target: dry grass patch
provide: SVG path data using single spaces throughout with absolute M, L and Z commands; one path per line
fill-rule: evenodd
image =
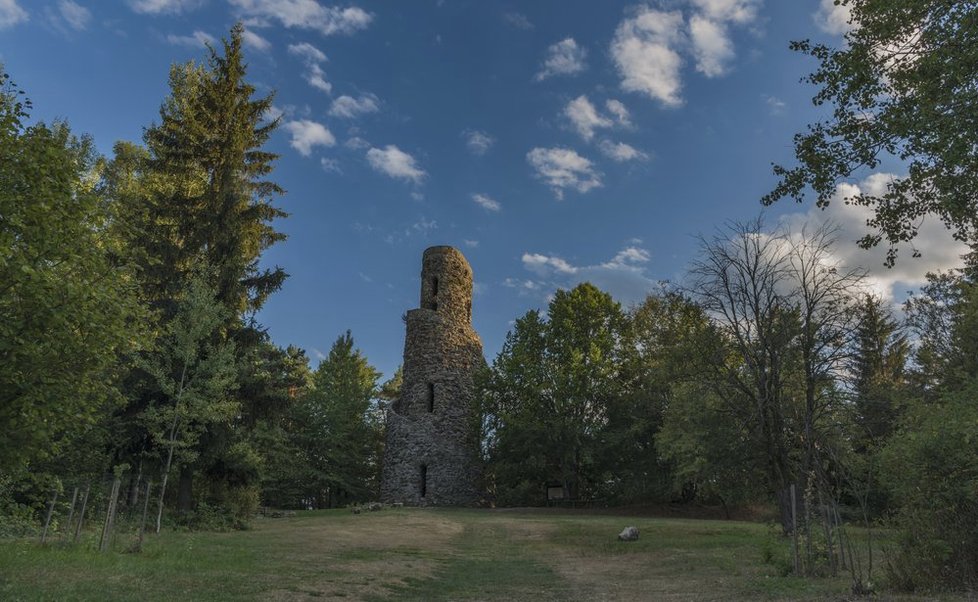
M 391 588 L 403 586 L 413 579 L 427 579 L 433 575 L 440 564 L 439 558 L 452 553 L 452 540 L 461 534 L 464 527 L 457 521 L 435 512 L 408 510 L 386 510 L 378 513 L 317 518 L 300 518 L 284 526 L 263 524 L 256 530 L 256 535 L 278 543 L 277 550 L 268 549 L 269 553 L 293 566 L 294 583 L 288 587 L 269 590 L 262 596 L 272 600 L 293 600 L 330 599 L 364 600 L 388 593 Z

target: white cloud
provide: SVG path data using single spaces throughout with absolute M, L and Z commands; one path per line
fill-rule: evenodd
M 507 287 L 521 289 L 521 293 L 528 291 L 535 291 L 540 288 L 540 284 L 532 280 L 521 280 L 513 278 L 507 278 L 503 281 L 503 285 Z
M 497 212 L 501 210 L 501 204 L 487 195 L 476 193 L 471 195 L 471 197 L 474 202 L 488 211 Z
M 551 187 L 557 199 L 563 199 L 564 189 L 573 189 L 580 193 L 585 193 L 594 188 L 601 186 L 600 174 L 594 170 L 592 162 L 571 149 L 557 147 L 553 148 L 538 148 L 533 149 L 527 153 L 527 160 L 534 169 L 537 177 L 545 181 Z
M 373 19 L 372 15 L 357 7 L 348 7 L 344 8 L 323 6 L 315 0 L 229 0 L 242 14 L 248 17 L 269 20 L 276 20 L 285 27 L 315 30 L 326 36 L 336 34 L 352 34 L 367 27 Z
M 473 154 L 480 156 L 486 154 L 495 142 L 494 138 L 485 132 L 476 130 L 465 130 L 462 134 L 466 141 L 466 145 Z
M 694 15 L 690 18 L 689 27 L 694 57 L 696 61 L 696 70 L 709 77 L 717 77 L 726 73 L 728 64 L 735 56 L 733 45 L 729 37 L 725 26 L 721 23 L 700 15 Z
M 296 44 L 291 44 L 287 47 L 289 53 L 299 57 L 310 63 L 326 62 L 326 55 L 312 44 L 305 42 Z
M 438 228 L 437 222 L 434 220 L 429 220 L 422 216 L 421 216 L 418 221 L 410 226 L 410 229 L 425 236 L 432 231 Z M 406 232 L 406 235 L 410 236 L 410 232 Z
M 623 162 L 635 160 L 645 160 L 649 158 L 647 154 L 623 142 L 613 142 L 609 140 L 602 140 L 598 146 L 600 151 L 606 156 L 618 162 Z
M 145 14 L 178 14 L 186 10 L 196 9 L 201 3 L 201 0 L 130 0 L 129 4 L 132 10 L 138 13 Z
M 327 59 L 326 55 L 316 47 L 308 43 L 304 42 L 297 44 L 290 44 L 288 47 L 288 52 L 293 55 L 299 57 L 305 62 L 307 67 L 304 78 L 311 86 L 328 94 L 331 93 L 332 85 L 326 79 L 325 73 L 319 63 L 326 61 Z
M 786 103 L 780 99 L 773 96 L 765 95 L 761 97 L 763 97 L 770 110 L 771 113 L 776 115 L 783 113 L 786 107 Z
M 606 107 L 609 112 L 614 115 L 620 125 L 626 127 L 631 127 L 630 113 L 623 103 L 614 99 L 608 99 L 606 102 Z
M 517 12 L 510 12 L 505 14 L 504 15 L 504 19 L 514 28 L 528 31 L 534 29 L 534 26 L 525 15 Z
M 418 184 L 427 175 L 425 171 L 419 168 L 415 159 L 409 154 L 400 150 L 396 145 L 387 145 L 384 149 L 370 148 L 366 154 L 369 164 L 377 171 L 394 178 L 408 180 Z
M 58 10 L 63 21 L 72 29 L 79 31 L 85 30 L 91 21 L 92 17 L 91 12 L 85 7 L 71 0 L 60 0 L 58 4 Z
M 583 71 L 587 68 L 586 61 L 587 51 L 578 45 L 573 38 L 566 38 L 548 47 L 547 54 L 540 72 L 534 77 L 538 81 L 557 75 L 573 75 Z
M 559 257 L 539 254 L 524 253 L 521 258 L 525 268 L 541 276 L 547 275 L 551 273 L 568 274 L 574 274 L 579 270 Z
M 860 192 L 878 196 L 885 192 L 887 183 L 897 177 L 892 174 L 876 173 L 856 184 L 841 183 L 828 206 L 824 211 L 814 206 L 807 212 L 789 214 L 782 219 L 797 232 L 804 223 L 817 224 L 830 220 L 840 226 L 838 240 L 833 248 L 833 255 L 844 265 L 851 267 L 860 266 L 869 270 L 868 284 L 874 293 L 892 301 L 909 289 L 925 284 L 927 272 L 962 266 L 961 255 L 968 252 L 968 246 L 955 240 L 937 217 L 930 216 L 922 223 L 918 235 L 912 242 L 913 247 L 921 253 L 921 257 L 913 258 L 908 245 L 904 245 L 894 267 L 889 269 L 884 266 L 887 249 L 885 241 L 875 248 L 865 250 L 858 247 L 856 241 L 869 232 L 865 223 L 875 215 L 871 207 L 844 204 L 846 199 Z
M 372 94 L 361 95 L 359 99 L 346 95 L 341 96 L 333 101 L 332 105 L 329 111 L 330 116 L 352 119 L 362 115 L 377 112 L 379 108 L 378 98 Z
M 265 52 L 271 49 L 271 44 L 268 40 L 248 29 L 245 29 L 242 34 L 242 40 L 245 46 L 247 46 L 261 52 Z
M 697 8 L 700 13 L 711 20 L 746 24 L 752 23 L 756 19 L 759 6 L 763 0 L 690 0 L 691 5 Z
M 853 27 L 850 23 L 851 17 L 851 8 L 847 5 L 837 4 L 832 0 L 821 0 L 819 8 L 812 16 L 817 26 L 824 32 L 834 35 L 843 35 L 851 31 Z
M 166 37 L 167 42 L 174 45 L 204 48 L 209 44 L 214 45 L 217 39 L 203 31 L 198 30 L 189 35 L 181 36 L 170 34 Z
M 332 84 L 325 79 L 325 74 L 321 67 L 317 64 L 311 64 L 305 77 L 307 82 L 313 87 L 328 94 L 331 93 Z
M 589 265 L 575 265 L 558 256 L 534 253 L 524 253 L 521 258 L 524 269 L 533 275 L 532 279 L 509 278 L 503 283 L 507 286 L 519 289 L 523 292 L 551 294 L 557 288 L 570 288 L 582 282 L 590 282 L 612 295 L 616 300 L 632 303 L 641 301 L 652 291 L 660 285 L 647 274 L 647 265 L 650 261 L 650 255 L 646 249 L 633 245 L 621 249 L 611 260 Z
M 357 136 L 353 136 L 345 141 L 344 146 L 353 150 L 362 150 L 370 148 L 371 144 L 363 138 Z
M 659 11 L 643 5 L 636 8 L 632 16 L 623 20 L 618 27 L 611 45 L 611 53 L 621 79 L 622 89 L 645 94 L 667 106 L 679 106 L 682 102 L 680 95 L 681 86 L 680 73 L 682 59 L 677 50 L 682 40 L 683 15 L 678 11 Z
M 303 156 L 309 156 L 315 146 L 331 147 L 337 144 L 334 135 L 322 124 L 305 119 L 286 122 L 283 126 L 291 135 L 290 145 Z
M 323 170 L 327 172 L 342 173 L 342 169 L 341 169 L 338 161 L 334 159 L 328 158 L 321 158 L 320 163 Z
M 480 245 L 478 240 L 464 239 L 463 242 L 467 247 L 472 248 L 476 248 Z
M 17 0 L 0 0 L 0 29 L 4 29 L 29 20 L 29 14 L 22 8 L 18 5 Z
M 610 119 L 598 113 L 594 106 L 584 94 L 568 103 L 564 110 L 564 115 L 568 118 L 575 129 L 578 133 L 585 141 L 589 141 L 593 138 L 595 129 L 600 128 L 611 128 L 614 124 Z
M 668 107 L 681 105 L 682 71 L 685 56 L 692 58 L 697 71 L 711 78 L 726 74 L 736 53 L 729 32 L 730 26 L 752 27 L 757 23 L 759 7 L 763 0 L 687 0 L 683 4 L 676 1 L 661 5 L 685 6 L 686 15 L 680 10 L 659 10 L 644 4 L 629 9 L 617 29 L 610 50 L 620 76 L 622 89 L 644 94 Z

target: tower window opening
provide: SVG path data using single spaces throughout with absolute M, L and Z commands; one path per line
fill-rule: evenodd
M 427 465 L 423 463 L 420 467 L 419 484 L 419 489 L 420 497 L 422 498 L 426 497 L 427 489 Z
M 435 387 L 433 382 L 428 382 L 427 401 L 427 410 L 430 414 L 434 409 Z
M 437 276 L 432 278 L 431 283 L 431 292 L 430 296 L 428 300 L 427 307 L 432 310 L 437 311 L 438 307 L 437 297 L 439 288 L 439 279 Z

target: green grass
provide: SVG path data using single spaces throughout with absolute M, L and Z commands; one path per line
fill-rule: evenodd
M 124 533 L 116 538 L 114 551 L 102 554 L 94 550 L 94 536 L 76 547 L 12 539 L 0 542 L 0 600 L 313 600 L 317 599 L 366 600 L 838 600 L 847 598 L 848 581 L 845 577 L 804 579 L 786 575 L 790 566 L 790 545 L 766 525 L 742 522 L 602 516 L 548 511 L 519 511 L 393 509 L 357 515 L 344 511 L 303 512 L 292 518 L 258 520 L 252 530 L 230 533 L 168 533 L 148 537 L 142 553 L 126 553 L 133 536 Z M 616 534 L 629 523 L 642 531 L 638 542 L 618 543 Z

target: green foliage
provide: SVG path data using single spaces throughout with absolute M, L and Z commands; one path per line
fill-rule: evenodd
M 318 507 L 332 507 L 376 498 L 379 487 L 380 460 L 382 451 L 382 427 L 374 400 L 380 374 L 355 347 L 351 333 L 347 332 L 335 341 L 327 357 L 322 360 L 312 376 L 312 386 L 297 400 L 285 425 L 285 440 L 278 439 L 270 456 L 272 462 L 265 486 L 271 497 L 267 501 L 290 507 L 312 504 Z
M 543 503 L 547 481 L 561 482 L 566 497 L 588 499 L 608 493 L 605 488 L 607 476 L 612 470 L 601 465 L 610 408 L 623 391 L 621 372 L 622 339 L 626 326 L 626 318 L 618 303 L 588 282 L 570 291 L 558 291 L 549 305 L 547 322 L 532 310 L 518 320 L 481 385 L 480 400 L 485 419 L 489 478 L 500 504 Z
M 882 477 L 893 502 L 894 524 L 899 528 L 900 538 L 887 566 L 892 582 L 903 589 L 973 589 L 978 586 L 978 529 L 973 519 L 978 513 L 978 398 L 978 361 L 976 357 L 978 334 L 978 290 L 973 281 L 974 272 L 972 263 L 957 272 L 929 275 L 928 284 L 906 304 L 909 325 L 919 338 L 912 376 L 914 398 L 894 435 L 886 442 L 882 452 Z
M 143 334 L 140 324 L 142 316 L 129 270 L 109 260 L 106 249 L 109 244 L 106 228 L 113 211 L 97 187 L 96 158 L 90 139 L 74 137 L 65 123 L 25 125 L 29 106 L 0 68 L 0 472 L 22 469 L 28 461 L 53 456 L 70 432 L 90 427 L 106 409 L 121 401 L 117 389 L 118 357 L 135 349 Z
M 853 176 L 861 169 L 876 169 L 882 162 L 895 159 L 906 165 L 906 176 L 889 181 L 881 193 L 864 191 L 845 200 L 872 208 L 875 216 L 867 223 L 872 230 L 859 243 L 868 248 L 885 239 L 889 245 L 888 262 L 895 261 L 898 244 L 913 240 L 924 217 L 934 213 L 962 240 L 975 241 L 978 234 L 978 164 L 975 159 L 978 136 L 973 117 L 978 111 L 978 97 L 974 92 L 978 79 L 978 7 L 972 2 L 949 2 L 941 0 L 840 0 L 853 14 L 845 45 L 838 49 L 805 40 L 791 44 L 794 49 L 814 57 L 820 66 L 805 79 L 819 89 L 812 102 L 831 106 L 831 116 L 809 126 L 808 131 L 794 136 L 795 153 L 800 165 L 792 168 L 774 167 L 781 183 L 762 200 L 769 204 L 787 195 L 801 202 L 811 186 L 818 206 L 825 207 L 835 195 L 837 183 Z
M 854 374 L 853 400 L 855 425 L 860 430 L 854 435 L 864 441 L 863 446 L 876 447 L 887 437 L 895 425 L 906 386 L 904 372 L 909 352 L 909 344 L 892 315 L 879 298 L 866 296 L 860 308 L 860 318 L 855 334 L 855 347 L 852 360 L 852 370 Z
M 674 488 L 676 492 L 692 492 L 706 500 L 718 499 L 726 506 L 734 506 L 762 498 L 764 492 L 764 467 L 754 449 L 754 443 L 739 423 L 726 409 L 726 404 L 707 388 L 694 382 L 674 386 L 657 441 L 663 457 L 673 463 Z
M 198 459 L 197 443 L 212 424 L 228 422 L 238 414 L 240 406 L 230 395 L 236 386 L 233 343 L 219 340 L 219 328 L 225 322 L 226 309 L 215 299 L 215 291 L 204 272 L 192 279 L 185 297 L 178 302 L 176 312 L 159 341 L 156 351 L 140 359 L 143 370 L 153 376 L 160 393 L 159 403 L 151 404 L 140 416 L 157 447 L 164 452 L 175 450 L 178 464 L 186 464 Z
M 956 311 L 963 292 L 961 276 L 951 271 L 927 274 L 927 282 L 918 293 L 911 296 L 904 305 L 907 326 L 918 342 L 915 349 L 913 370 L 910 375 L 916 394 L 928 401 L 935 401 L 953 376 L 952 364 L 957 353 L 954 330 Z
M 238 358 L 238 396 L 242 405 L 242 424 L 249 429 L 263 423 L 277 424 L 288 414 L 296 398 L 304 394 L 311 384 L 311 375 L 305 351 L 291 345 L 283 349 L 269 342 L 267 334 L 262 333 L 260 342 L 245 348 Z
M 887 444 L 883 454 L 885 480 L 898 508 L 895 521 L 901 533 L 897 551 L 890 560 L 889 571 L 897 585 L 907 590 L 950 587 L 973 590 L 978 586 L 978 524 L 973 518 L 978 515 L 978 403 L 978 379 L 965 390 L 948 396 L 940 402 L 917 407 L 906 419 L 902 427 Z
M 39 488 L 38 478 L 34 475 L 24 472 L 17 479 L 13 475 L 0 473 L 0 538 L 17 537 L 24 537 L 32 535 L 39 529 L 39 517 L 43 511 L 44 498 L 30 494 L 47 489 L 47 496 L 51 491 L 50 487 Z M 50 485 L 50 480 L 44 479 L 44 485 Z
M 696 482 L 672 470 L 673 466 L 684 461 L 685 456 L 660 437 L 671 417 L 679 417 L 684 391 L 703 374 L 705 359 L 717 355 L 708 348 L 715 338 L 709 326 L 709 322 L 702 310 L 687 298 L 675 292 L 665 292 L 651 296 L 630 312 L 623 375 L 628 385 L 625 395 L 614 403 L 609 414 L 608 435 L 613 455 L 607 462 L 619 476 L 620 500 L 635 500 L 664 499 Z M 720 492 L 704 490 L 707 495 L 714 495 Z M 701 432 L 688 437 L 707 436 Z
M 279 123 L 263 121 L 272 103 L 272 95 L 254 100 L 255 87 L 245 81 L 246 69 L 242 52 L 243 25 L 237 24 L 218 49 L 210 49 L 206 66 L 189 63 L 172 67 L 170 75 L 171 94 L 160 108 L 160 123 L 147 129 L 144 136 L 148 153 L 141 158 L 130 150 L 119 158 L 131 168 L 120 171 L 130 173 L 135 169 L 142 177 L 139 199 L 143 205 L 135 216 L 149 219 L 149 225 L 132 231 L 151 235 L 144 241 L 132 240 L 133 247 L 150 246 L 144 271 L 151 298 L 166 301 L 196 263 L 203 261 L 216 269 L 214 284 L 220 301 L 228 310 L 229 322 L 261 307 L 267 297 L 281 286 L 286 276 L 283 269 L 261 270 L 257 264 L 262 251 L 285 237 L 273 229 L 270 222 L 287 214 L 271 205 L 271 197 L 283 192 L 279 186 L 266 179 L 277 156 L 261 149 Z
M 174 65 L 170 72 L 170 93 L 160 108 L 160 122 L 144 130 L 145 147 L 118 142 L 113 160 L 105 165 L 102 186 L 120 207 L 112 229 L 120 243 L 110 249 L 115 256 L 136 266 L 141 296 L 156 312 L 158 330 L 165 339 L 159 352 L 149 352 L 128 371 L 127 382 L 129 405 L 121 414 L 120 454 L 135 459 L 157 459 L 165 466 L 170 444 L 177 445 L 183 511 L 193 505 L 190 488 L 194 480 L 205 485 L 196 499 L 218 506 L 233 502 L 221 499 L 223 489 L 211 487 L 217 479 L 231 487 L 258 486 L 266 460 L 257 451 L 256 434 L 274 432 L 307 380 L 305 355 L 298 349 L 277 349 L 252 317 L 269 295 L 279 288 L 287 275 L 281 268 L 263 269 L 258 265 L 262 251 L 285 237 L 272 227 L 272 221 L 287 215 L 272 205 L 273 198 L 284 191 L 269 179 L 276 156 L 261 149 L 279 122 L 265 120 L 273 96 L 256 97 L 256 88 L 246 81 L 247 68 L 243 56 L 243 26 L 238 23 L 216 48 L 209 48 L 206 63 Z M 210 290 L 210 311 L 197 304 L 198 315 L 187 314 L 188 292 L 200 278 Z M 196 380 L 196 388 L 182 390 L 188 378 Z M 174 340 L 179 331 L 188 341 Z M 170 435 L 179 429 L 179 442 Z

